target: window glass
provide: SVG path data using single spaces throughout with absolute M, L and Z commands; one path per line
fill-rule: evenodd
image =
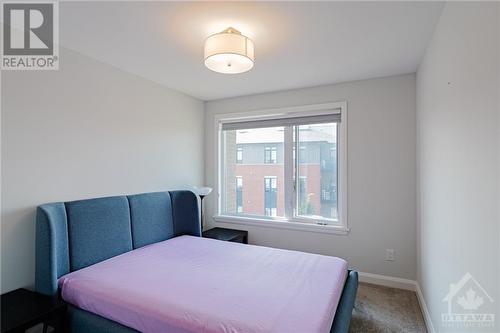
M 227 130 L 223 132 L 224 144 L 223 162 L 224 166 L 224 203 L 223 208 L 225 214 L 233 214 L 281 217 L 285 215 L 284 208 L 284 127 L 262 128 L 238 130 Z M 241 158 L 237 155 L 241 153 Z
M 278 119 L 237 123 L 223 123 L 221 134 L 222 141 L 221 166 L 221 215 L 239 215 L 243 217 L 256 217 L 262 220 L 268 219 L 326 224 L 340 224 L 338 187 L 339 179 L 339 157 L 338 152 L 339 138 L 345 138 L 345 133 L 339 136 L 339 129 L 344 130 L 339 114 L 327 115 L 328 119 L 318 120 L 317 116 L 309 116 L 296 119 Z M 283 122 L 287 126 L 275 126 Z M 274 127 L 264 127 L 270 124 Z
M 298 162 L 296 164 L 298 180 L 297 203 L 297 215 L 302 217 L 322 219 L 338 219 L 337 198 L 337 123 L 328 123 L 326 124 L 302 125 L 296 127 L 297 135 L 297 144 L 299 148 Z

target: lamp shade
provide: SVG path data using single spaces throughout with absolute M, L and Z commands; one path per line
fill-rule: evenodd
M 205 196 L 211 193 L 212 192 L 212 188 L 208 187 L 194 187 L 194 192 L 197 194 L 201 196 Z
M 213 71 L 228 74 L 236 74 L 245 72 L 249 70 L 253 67 L 255 58 L 254 55 L 254 45 L 252 40 L 242 34 L 237 30 L 233 28 L 229 28 L 221 32 L 210 36 L 205 40 L 204 57 L 206 67 Z

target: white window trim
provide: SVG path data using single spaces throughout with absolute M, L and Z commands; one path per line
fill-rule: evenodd
M 348 122 L 346 101 L 307 105 L 234 113 L 214 114 L 214 138 L 216 145 L 216 164 L 214 169 L 215 175 L 216 193 L 214 222 L 250 225 L 325 233 L 340 234 L 346 235 L 350 230 L 348 226 L 347 198 L 348 194 L 348 179 L 347 175 L 348 157 L 347 127 Z M 339 133 L 338 158 L 338 178 L 337 191 L 338 195 L 339 223 L 334 225 L 330 224 L 325 225 L 323 219 L 316 220 L 309 218 L 305 219 L 299 217 L 288 220 L 279 217 L 275 218 L 265 217 L 226 215 L 221 214 L 222 210 L 222 192 L 224 175 L 223 160 L 224 151 L 221 127 L 222 123 L 249 120 L 254 120 L 306 116 L 324 115 L 334 113 L 341 113 L 341 121 L 338 128 Z M 285 210 L 290 212 L 290 207 L 294 207 L 295 196 L 290 182 L 285 181 L 285 192 L 293 194 L 288 196 L 290 202 L 285 202 Z M 292 164 L 285 162 L 285 178 L 289 177 L 292 172 L 291 167 L 286 168 Z M 284 149 L 286 149 L 287 139 Z

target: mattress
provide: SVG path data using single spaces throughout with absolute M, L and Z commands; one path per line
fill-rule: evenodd
M 198 332 L 299 332 L 304 333 L 329 332 L 347 274 L 347 262 L 339 258 L 189 236 L 181 236 L 131 251 L 66 275 L 59 279 L 59 285 L 63 299 L 70 304 L 142 332 L 164 332 L 175 333 Z

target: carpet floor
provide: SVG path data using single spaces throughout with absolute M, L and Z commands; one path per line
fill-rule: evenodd
M 359 283 L 358 291 L 355 304 L 349 332 L 352 333 L 390 333 L 394 332 L 417 333 L 423 333 L 427 332 L 422 314 L 417 297 L 415 292 L 364 283 Z

